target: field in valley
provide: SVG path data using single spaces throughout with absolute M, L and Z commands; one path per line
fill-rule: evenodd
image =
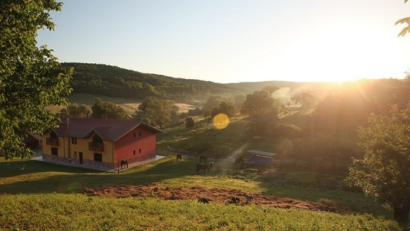
M 68 101 L 71 103 L 84 104 L 91 106 L 90 107 L 94 104 L 94 99 L 99 98 L 103 101 L 107 102 L 111 102 L 117 104 L 126 110 L 130 115 L 134 113 L 138 108 L 138 107 L 142 101 L 141 100 L 125 98 L 112 97 L 99 95 L 95 95 L 83 93 L 74 93 L 76 94 L 72 94 L 68 97 Z M 188 111 L 190 109 L 194 109 L 196 108 L 192 105 L 183 103 L 175 103 L 177 104 L 175 105 L 179 107 L 179 113 L 183 113 Z M 57 113 L 58 112 L 66 106 L 49 106 L 48 109 L 52 111 Z

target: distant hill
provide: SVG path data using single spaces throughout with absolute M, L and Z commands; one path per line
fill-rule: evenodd
M 329 82 L 303 82 L 281 81 L 264 81 L 260 82 L 251 82 L 229 83 L 224 85 L 237 89 L 240 89 L 249 93 L 260 90 L 267 86 L 276 86 L 282 89 L 281 90 L 282 94 L 286 94 L 285 98 L 289 98 L 294 95 L 301 92 L 307 92 L 311 94 L 318 100 L 324 97 L 330 91 L 341 86 L 341 83 Z
M 113 97 L 122 97 L 136 99 L 143 99 L 147 96 L 156 96 L 161 98 L 172 99 L 181 102 L 190 102 L 194 100 L 192 99 L 205 97 L 209 94 L 227 95 L 238 94 L 245 94 L 247 91 L 230 86 L 213 82 L 190 79 L 175 78 L 161 75 L 143 73 L 112 66 L 101 64 L 73 63 L 61 63 L 66 67 L 73 67 L 74 71 L 72 85 L 75 93 L 84 93 L 102 95 Z
M 112 97 L 118 97 L 142 100 L 147 96 L 154 96 L 166 99 L 172 99 L 178 102 L 192 103 L 195 100 L 203 100 L 210 94 L 228 96 L 248 94 L 262 89 L 267 86 L 276 86 L 283 89 L 281 91 L 289 97 L 299 92 L 309 92 L 318 100 L 328 93 L 328 91 L 341 85 L 337 83 L 325 82 L 302 82 L 280 81 L 250 82 L 231 83 L 225 84 L 199 80 L 178 78 L 155 74 L 143 73 L 114 66 L 100 64 L 78 63 L 61 63 L 66 67 L 73 67 L 74 71 L 72 83 L 71 83 L 75 93 L 82 93 Z

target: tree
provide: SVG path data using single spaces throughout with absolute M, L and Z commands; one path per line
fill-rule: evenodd
M 216 95 L 209 95 L 207 99 L 202 107 L 202 109 L 210 114 L 213 108 L 218 106 L 220 103 L 221 102 L 225 100 L 222 96 Z
M 58 117 L 44 108 L 50 105 L 62 105 L 66 103 L 66 96 L 70 95 L 71 89 L 69 84 L 73 70 L 62 68 L 56 57 L 52 56 L 52 51 L 45 46 L 38 47 L 36 39 L 37 30 L 44 28 L 51 30 L 56 26 L 51 20 L 49 11 L 61 11 L 62 4 L 52 0 L 39 0 L 35 1 L 23 0 L 19 1 L 11 0 L 2 0 L 0 4 L 0 150 L 8 161 L 16 157 L 29 157 L 33 152 L 24 146 L 24 139 L 30 131 L 41 135 L 44 129 L 54 127 Z
M 361 127 L 358 131 L 360 140 L 359 145 L 365 152 L 363 159 L 355 159 L 353 167 L 349 169 L 348 181 L 352 185 L 361 187 L 366 195 L 374 197 L 380 202 L 390 204 L 394 212 L 394 219 L 400 222 L 407 222 L 410 209 L 410 144 L 409 140 L 410 134 L 410 103 L 407 109 L 400 110 L 394 105 L 389 115 L 371 115 L 369 118 L 369 126 L 365 128 Z
M 245 95 L 235 95 L 232 100 L 234 103 L 235 107 L 237 111 L 240 111 L 242 103 L 243 103 L 246 97 Z
M 187 117 L 185 120 L 185 127 L 188 128 L 194 127 L 194 125 L 195 123 L 193 118 L 191 117 Z
M 261 136 L 265 136 L 269 135 L 274 131 L 276 122 L 278 121 L 278 114 L 277 109 L 275 105 L 275 100 L 273 99 L 268 91 L 263 90 L 261 91 L 256 91 L 251 94 L 247 95 L 245 100 L 242 105 L 241 109 L 241 113 L 248 116 L 251 121 L 249 124 L 249 129 L 252 134 Z
M 154 126 L 158 126 L 162 128 L 167 124 L 171 122 L 173 117 L 174 117 L 179 109 L 175 104 L 174 100 L 162 100 L 155 97 L 145 97 L 144 101 L 139 105 L 139 106 L 133 117 L 136 119 L 142 119 L 146 122 Z
M 410 17 L 405 17 L 407 18 L 398 19 L 400 20 L 396 21 L 395 25 L 400 24 L 407 23 L 407 26 L 402 29 L 402 30 L 399 34 L 399 36 L 403 36 L 407 34 L 406 33 L 410 32 Z M 409 0 L 404 0 L 404 4 L 405 3 Z
M 295 102 L 296 103 L 301 103 L 302 105 L 302 107 L 309 107 L 313 104 L 314 100 L 314 98 L 312 94 L 307 92 L 301 92 L 291 97 L 291 100 Z
M 101 118 L 108 117 L 108 119 L 128 119 L 129 117 L 127 111 L 120 106 L 114 103 L 110 102 L 105 102 L 100 99 L 101 98 L 96 98 L 93 106 L 92 107 L 93 115 L 92 113 L 93 118 Z
M 226 115 L 230 118 L 232 118 L 236 113 L 236 109 L 233 102 L 221 101 L 218 106 L 212 108 L 211 115 L 211 117 L 213 117 L 217 115 L 222 113 Z
M 60 118 L 89 118 L 92 114 L 92 112 L 91 107 L 85 104 L 83 104 L 69 103 L 66 108 L 61 109 L 59 114 Z

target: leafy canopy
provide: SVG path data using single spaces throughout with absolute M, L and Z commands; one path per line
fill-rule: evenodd
M 92 110 L 91 107 L 85 104 L 69 103 L 66 108 L 61 109 L 59 113 L 59 117 L 63 119 L 64 118 L 90 118 L 92 114 Z
M 361 187 L 366 195 L 374 197 L 379 201 L 383 203 L 388 203 L 393 207 L 395 220 L 407 222 L 410 209 L 410 139 L 410 103 L 407 109 L 400 111 L 395 105 L 392 109 L 390 115 L 372 115 L 369 120 L 369 127 L 360 127 L 358 133 L 360 140 L 359 146 L 365 152 L 363 160 L 354 160 L 354 167 L 350 169 L 348 181 L 352 184 Z
M 96 98 L 92 107 L 92 117 L 95 118 L 119 119 L 126 119 L 130 118 L 126 110 L 120 106 L 116 104 L 115 103 L 102 101 L 100 98 Z
M 72 91 L 69 86 L 72 70 L 62 68 L 57 59 L 52 55 L 52 51 L 45 46 L 38 47 L 36 39 L 37 30 L 44 28 L 52 30 L 55 26 L 50 17 L 49 11 L 60 11 L 62 4 L 52 0 L 39 0 L 35 1 L 27 0 L 1 0 L 0 5 L 0 151 L 8 160 L 18 157 L 23 158 L 29 156 L 32 152 L 24 146 L 24 139 L 29 132 L 42 134 L 43 129 L 53 127 L 57 119 L 55 115 L 44 108 L 49 105 L 61 105 L 66 103 L 66 97 Z
M 246 99 L 242 104 L 241 110 L 241 114 L 249 116 L 250 121 L 249 125 L 249 129 L 250 133 L 256 136 L 266 137 L 270 135 L 274 132 L 275 127 L 278 120 L 278 110 L 276 106 L 276 100 L 271 97 L 270 91 L 266 90 L 256 91 L 251 94 L 246 95 Z
M 143 120 L 153 126 L 158 126 L 162 128 L 166 125 L 171 122 L 173 117 L 175 117 L 179 109 L 175 104 L 174 100 L 167 100 L 159 99 L 155 97 L 146 97 L 143 102 L 139 105 L 137 110 L 134 115 L 134 119 L 139 119 Z
M 405 17 L 407 18 L 398 19 L 400 20 L 396 21 L 395 25 L 400 24 L 407 23 L 407 26 L 403 28 L 401 32 L 400 32 L 398 36 L 402 36 L 406 35 L 406 33 L 410 32 L 410 17 Z M 405 3 L 409 0 L 404 0 L 404 4 Z

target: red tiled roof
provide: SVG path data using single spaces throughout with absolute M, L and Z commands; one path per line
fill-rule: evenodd
M 145 123 L 140 121 L 130 120 L 115 120 L 93 119 L 71 118 L 67 119 L 63 119 L 62 122 L 58 123 L 59 127 L 52 129 L 61 137 L 71 137 L 84 138 L 89 136 L 95 132 L 100 135 L 103 140 L 117 141 L 120 138 L 135 128 L 139 126 L 143 126 L 156 132 L 161 132 L 161 131 Z

